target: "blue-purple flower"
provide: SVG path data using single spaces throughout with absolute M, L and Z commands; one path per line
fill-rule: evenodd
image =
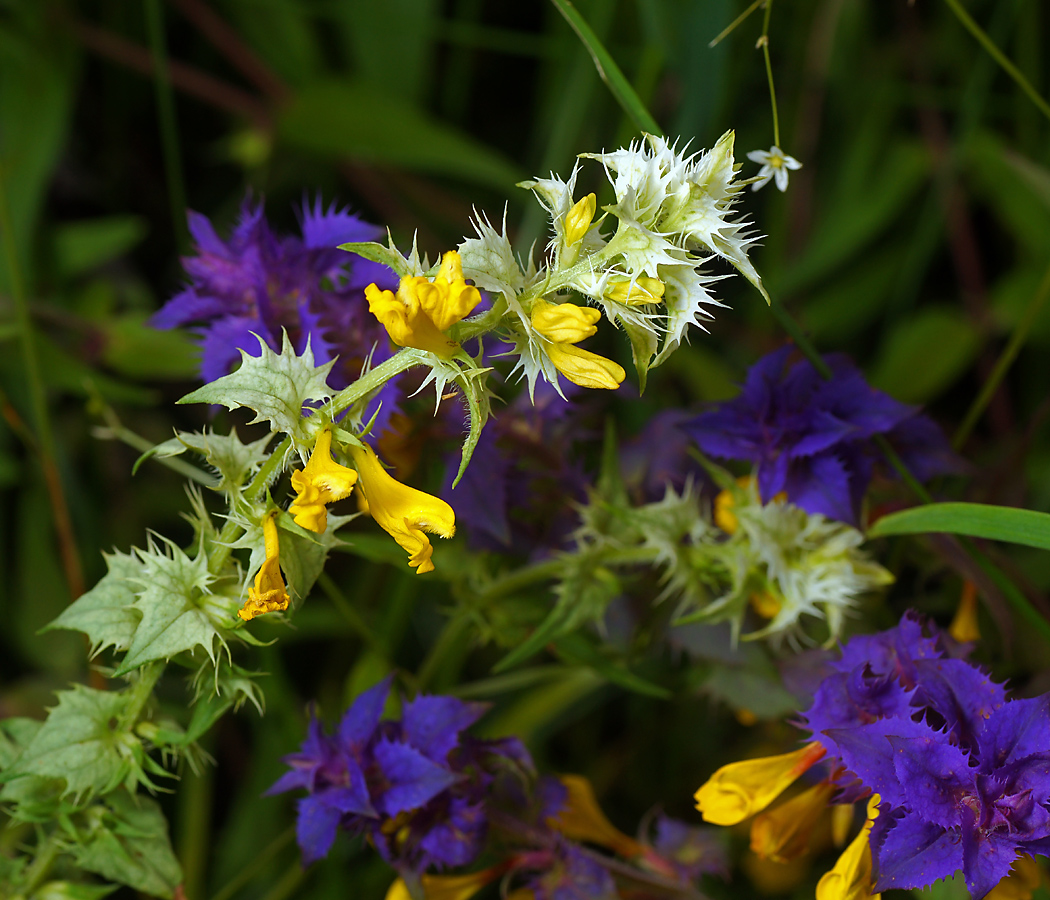
M 843 355 L 825 357 L 834 375 L 830 380 L 822 377 L 808 360 L 787 364 L 794 348 L 785 346 L 760 359 L 749 371 L 740 395 L 697 416 L 686 428 L 703 452 L 717 458 L 749 461 L 755 468 L 760 494 L 767 501 L 783 491 L 791 502 L 809 512 L 856 524 L 878 455 L 871 441 L 877 435 L 886 435 L 919 481 L 959 469 L 960 464 L 937 425 L 916 410 L 869 386 L 860 371 Z
M 339 357 L 328 378 L 329 386 L 338 391 L 357 378 L 370 353 L 374 365 L 388 358 L 393 350 L 383 326 L 369 313 L 363 288 L 373 282 L 381 287 L 396 286 L 396 279 L 386 267 L 337 249 L 342 242 L 376 240 L 380 229 L 333 205 L 324 209 L 319 198 L 301 207 L 301 236 L 275 234 L 264 217 L 263 202 L 245 198 L 238 221 L 228 239 L 221 239 L 207 217 L 192 211 L 187 215 L 195 253 L 182 259 L 190 283 L 151 318 L 153 326 L 165 329 L 193 325 L 201 336 L 201 378 L 208 383 L 228 373 L 240 360 L 239 350 L 258 356 L 257 334 L 276 351 L 280 349 L 282 330 L 287 332 L 298 354 L 309 342 L 318 365 Z M 392 383 L 384 393 L 383 423 L 395 408 L 397 395 Z
M 305 863 L 325 857 L 341 827 L 355 834 L 365 834 L 384 858 L 404 874 L 417 874 L 433 867 L 463 866 L 472 862 L 482 849 L 488 825 L 486 798 L 494 779 L 509 770 L 531 770 L 531 760 L 518 740 L 482 741 L 461 734 L 484 713 L 486 706 L 449 697 L 421 695 L 404 703 L 401 721 L 380 721 L 390 690 L 389 678 L 357 697 L 331 736 L 313 719 L 301 751 L 285 758 L 291 769 L 268 790 L 270 794 L 303 787 L 309 794 L 298 801 L 297 836 Z
M 451 483 L 458 467 L 458 453 L 450 463 L 442 496 L 455 510 L 459 527 L 466 525 L 469 542 L 475 548 L 532 556 L 555 549 L 563 542 L 578 520 L 571 504 L 584 501 L 589 480 L 571 454 L 573 443 L 581 436 L 580 409 L 571 402 L 580 389 L 570 385 L 565 391 L 568 401 L 544 382 L 537 383 L 533 402 L 524 391 L 487 425 L 474 452 L 479 462 L 469 466 L 454 490 Z

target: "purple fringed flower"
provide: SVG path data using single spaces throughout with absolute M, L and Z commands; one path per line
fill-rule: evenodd
M 324 209 L 319 198 L 301 208 L 301 237 L 275 234 L 265 219 L 262 200 L 256 203 L 246 197 L 238 221 L 227 241 L 219 237 L 208 218 L 191 210 L 187 216 L 196 254 L 182 259 L 190 283 L 150 319 L 154 327 L 165 329 L 194 325 L 201 336 L 201 378 L 207 383 L 229 373 L 240 360 L 239 350 L 258 356 L 260 347 L 252 334 L 258 334 L 275 352 L 280 350 L 282 330 L 286 330 L 298 354 L 310 343 L 318 365 L 339 357 L 327 380 L 332 390 L 340 390 L 356 379 L 370 353 L 374 365 L 387 359 L 394 351 L 383 326 L 369 313 L 363 290 L 372 281 L 382 288 L 396 288 L 396 279 L 386 267 L 337 249 L 339 243 L 375 240 L 382 230 L 335 206 Z M 382 391 L 383 408 L 375 432 L 380 433 L 397 404 L 398 393 L 392 381 Z
M 961 659 L 948 657 L 939 636 L 924 636 L 920 619 L 909 613 L 897 628 L 872 636 L 853 638 L 843 649 L 842 658 L 817 690 L 812 707 L 804 715 L 804 724 L 845 771 L 838 778 L 847 795 L 880 794 L 881 804 L 870 838 L 876 881 L 874 890 L 922 888 L 961 869 L 974 900 L 979 900 L 1006 876 L 1018 856 L 1050 853 L 1050 695 L 1014 701 L 981 670 Z
M 871 441 L 875 435 L 886 435 L 911 471 L 921 480 L 960 469 L 961 462 L 952 452 L 940 429 L 928 417 L 868 385 L 860 371 L 842 354 L 825 357 L 835 377 L 825 380 L 806 359 L 787 366 L 794 347 L 785 346 L 765 356 L 750 369 L 739 396 L 697 416 L 686 429 L 704 453 L 723 459 L 747 460 L 755 466 L 760 494 L 765 501 L 784 491 L 791 502 L 809 512 L 856 524 L 877 456 Z
M 655 820 L 655 834 L 651 848 L 669 867 L 678 880 L 686 884 L 693 884 L 704 874 L 713 874 L 722 877 L 728 876 L 728 856 L 717 830 L 713 828 L 699 828 L 662 814 Z
M 525 879 L 523 886 L 529 890 L 535 900 L 618 900 L 619 896 L 613 878 L 599 857 L 556 835 L 551 849 L 523 856 L 519 863 L 522 870 L 533 868 L 538 870 L 537 874 Z
M 442 497 L 455 509 L 458 527 L 466 527 L 469 543 L 475 548 L 533 556 L 559 547 L 577 522 L 571 503 L 585 500 L 585 485 L 590 482 L 580 466 L 570 459 L 571 444 L 580 436 L 579 411 L 571 401 L 578 388 L 568 384 L 568 401 L 542 381 L 536 385 L 534 404 L 526 393 L 522 393 L 487 425 L 475 449 L 475 458 L 485 462 L 469 466 L 456 488 L 451 487 L 459 465 L 458 452 L 450 461 Z
M 353 833 L 364 833 L 391 865 L 410 876 L 430 868 L 468 865 L 480 854 L 488 826 L 486 799 L 494 780 L 505 771 L 532 770 L 531 759 L 518 740 L 482 741 L 461 734 L 485 712 L 485 704 L 467 703 L 451 697 L 421 695 L 404 704 L 401 721 L 379 721 L 390 690 L 389 678 L 359 696 L 345 714 L 334 736 L 325 735 L 318 721 L 312 720 L 301 751 L 285 758 L 291 769 L 268 790 L 268 795 L 302 787 L 310 793 L 298 803 L 297 834 L 305 863 L 325 857 L 340 826 Z

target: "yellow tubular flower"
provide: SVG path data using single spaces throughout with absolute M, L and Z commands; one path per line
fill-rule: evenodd
M 958 608 L 948 630 L 952 638 L 962 643 L 979 641 L 981 637 L 977 617 L 977 594 L 976 587 L 973 582 L 967 580 L 964 584 Z
M 1009 874 L 1004 878 L 985 896 L 985 900 L 1031 900 L 1035 892 L 1041 885 L 1046 878 L 1042 868 L 1038 862 L 1030 856 L 1022 855 L 1015 861 Z
M 816 900 L 868 900 L 873 897 L 877 900 L 881 894 L 872 895 L 872 863 L 869 836 L 874 820 L 878 815 L 879 794 L 874 794 L 869 801 L 865 825 L 839 858 L 834 868 L 823 875 L 818 883 L 816 890 Z
M 481 299 L 480 292 L 472 285 L 468 285 L 463 276 L 460 256 L 456 251 L 450 251 L 444 255 L 440 269 L 433 283 L 423 276 L 407 276 L 401 279 L 397 292 L 382 291 L 374 283 L 365 288 L 365 295 L 371 312 L 386 328 L 392 340 L 400 346 L 418 348 L 450 359 L 459 349 L 459 345 L 444 334 L 446 330 L 471 312 Z
M 279 547 L 276 520 L 277 510 L 267 513 L 262 522 L 265 551 L 265 559 L 255 578 L 254 587 L 249 589 L 248 599 L 238 612 L 238 616 L 246 621 L 265 613 L 287 609 L 290 601 L 279 567 Z
M 590 228 L 596 209 L 596 197 L 595 193 L 590 193 L 574 204 L 566 215 L 564 222 L 564 243 L 567 248 L 573 247 L 583 239 Z
M 421 874 L 421 884 L 425 900 L 468 900 L 477 893 L 486 885 L 498 878 L 507 869 L 503 864 L 465 875 L 439 875 Z M 399 878 L 389 888 L 385 900 L 411 900 L 411 896 L 403 880 Z
M 604 293 L 607 299 L 633 306 L 657 303 L 663 300 L 665 289 L 665 285 L 660 279 L 646 276 L 639 276 L 633 282 L 627 278 L 616 278 L 611 280 Z
M 455 532 L 455 518 L 453 509 L 442 500 L 400 483 L 385 470 L 373 450 L 366 445 L 364 448 L 350 447 L 350 452 L 359 473 L 359 488 L 367 502 L 369 514 L 409 555 L 409 565 L 416 568 L 418 574 L 432 571 L 435 567 L 431 561 L 433 549 L 424 531 L 451 538 Z
M 592 307 L 584 307 L 571 303 L 553 304 L 541 299 L 535 302 L 531 314 L 531 320 L 534 327 L 539 333 L 553 342 L 575 344 L 597 333 L 597 323 L 601 317 L 601 311 Z
M 718 825 L 734 825 L 764 809 L 803 773 L 823 757 L 825 752 L 819 742 L 812 742 L 791 753 L 728 764 L 719 769 L 694 795 L 697 807 L 706 821 Z
M 308 530 L 318 533 L 324 533 L 327 523 L 326 505 L 349 496 L 358 477 L 357 471 L 335 463 L 331 456 L 332 433 L 328 428 L 318 434 L 313 451 L 305 468 L 292 474 L 291 485 L 298 494 L 287 510 L 293 515 L 295 523 Z
M 549 357 L 558 371 L 575 384 L 587 388 L 616 390 L 627 376 L 625 370 L 614 361 L 571 344 L 563 343 L 553 343 L 547 348 Z
M 789 862 L 806 852 L 813 832 L 821 816 L 828 807 L 828 801 L 835 790 L 830 784 L 820 783 L 772 810 L 762 813 L 755 818 L 751 827 L 751 850 L 759 856 L 780 863 Z
M 770 590 L 763 590 L 750 594 L 749 601 L 751 606 L 757 614 L 767 619 L 772 619 L 780 612 L 782 605 L 782 599 Z
M 573 775 L 567 775 L 560 778 L 568 793 L 565 808 L 555 817 L 549 820 L 549 824 L 570 839 L 589 842 L 609 848 L 622 857 L 628 859 L 645 854 L 645 848 L 637 841 L 617 829 L 605 816 L 598 803 L 590 782 L 585 778 Z

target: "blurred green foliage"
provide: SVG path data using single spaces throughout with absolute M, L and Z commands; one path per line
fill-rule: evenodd
M 265 195 L 270 219 L 290 228 L 293 204 L 314 191 L 363 211 L 404 245 L 415 231 L 431 256 L 461 239 L 473 207 L 498 219 L 504 207 L 515 244 L 543 243 L 541 211 L 513 183 L 527 176 L 570 171 L 575 153 L 611 148 L 637 135 L 555 7 L 536 0 L 173 0 L 160 4 L 180 143 L 167 147 L 161 138 L 143 5 L 116 0 L 4 0 L 0 5 L 0 167 L 9 224 L 0 266 L 0 548 L 5 563 L 2 714 L 39 716 L 54 687 L 87 674 L 85 646 L 69 633 L 36 634 L 79 589 L 68 554 L 78 557 L 88 586 L 105 572 L 100 551 L 142 542 L 146 528 L 184 538 L 182 479 L 154 463 L 129 476 L 137 451 L 97 437 L 114 433 L 114 416 L 151 443 L 206 421 L 198 410 L 172 406 L 195 382 L 195 352 L 188 336 L 148 329 L 144 321 L 181 283 L 165 158 L 182 173 L 189 205 L 226 225 L 247 191 Z M 754 258 L 775 299 L 789 308 L 823 351 L 848 351 L 884 391 L 927 407 L 950 431 L 962 417 L 1036 294 L 1050 262 L 1050 125 L 942 4 L 933 0 L 805 0 L 775 5 L 769 34 L 785 150 L 805 163 L 783 196 L 769 187 L 744 202 L 767 237 Z M 426 687 L 499 701 L 486 730 L 522 735 L 545 767 L 588 774 L 615 822 L 628 830 L 654 803 L 688 817 L 692 791 L 717 764 L 783 744 L 792 732 L 777 720 L 790 705 L 773 677 L 736 677 L 733 662 L 690 668 L 680 660 L 639 657 L 628 672 L 565 640 L 551 662 L 493 677 L 494 648 L 468 654 L 473 636 L 443 612 L 456 602 L 439 582 L 422 585 L 397 567 L 366 564 L 371 548 L 363 534 L 274 647 L 261 648 L 252 664 L 265 673 L 266 716 L 245 709 L 213 734 L 214 774 L 184 777 L 177 798 L 159 796 L 172 822 L 188 900 L 316 898 L 381 897 L 391 877 L 386 866 L 357 843 L 341 839 L 329 859 L 303 872 L 289 834 L 290 803 L 260 796 L 302 736 L 305 703 L 315 700 L 328 718 L 393 664 L 426 675 Z M 740 153 L 773 143 L 757 15 L 712 49 L 707 44 L 745 7 L 734 0 L 581 0 L 577 5 L 666 132 L 700 149 L 733 127 Z M 1026 345 L 964 448 L 974 472 L 951 498 L 1050 510 L 1050 307 L 1042 307 Z M 627 434 L 658 409 L 724 397 L 754 358 L 783 339 L 768 311 L 739 278 L 727 289 L 733 305 L 651 379 L 644 400 L 613 408 Z M 1045 98 L 1050 12 L 1041 0 L 972 0 L 967 8 Z M 891 551 L 901 578 L 893 609 L 919 603 L 943 620 L 950 616 L 965 567 L 950 549 L 933 542 L 922 555 L 901 544 Z M 1046 690 L 1046 651 L 1013 621 L 995 588 L 986 591 L 988 639 L 981 652 L 1000 674 Z M 25 287 L 53 432 L 59 489 L 45 480 L 14 301 L 17 276 Z M 1050 575 L 1045 553 L 1021 550 L 995 555 L 1042 612 Z M 778 893 L 811 897 L 821 861 Z M 651 697 L 649 669 L 672 672 L 673 697 Z M 758 714 L 760 723 L 745 728 L 716 700 Z M 68 513 L 73 542 L 55 537 L 55 507 Z M 756 891 L 740 873 L 734 887 L 711 886 L 714 897 Z M 891 625 L 893 612 L 871 610 L 873 621 Z M 591 171 L 582 190 L 606 191 Z M 388 562 L 392 546 L 384 540 L 373 557 Z M 440 564 L 458 564 L 454 546 Z

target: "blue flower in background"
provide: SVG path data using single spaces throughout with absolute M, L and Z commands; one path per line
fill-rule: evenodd
M 318 722 L 312 719 L 302 750 L 284 759 L 291 769 L 266 792 L 272 794 L 299 788 L 308 790 L 308 796 L 298 801 L 297 838 L 306 864 L 326 856 L 340 827 L 356 834 L 365 834 L 384 858 L 404 874 L 420 873 L 430 868 L 468 865 L 479 855 L 488 829 L 487 798 L 494 779 L 504 770 L 532 769 L 531 759 L 518 740 L 482 741 L 462 735 L 488 707 L 450 697 L 421 695 L 404 703 L 401 721 L 380 721 L 390 690 L 389 678 L 359 696 L 345 714 L 334 735 L 326 735 Z
M 386 267 L 337 249 L 342 242 L 376 240 L 382 230 L 333 205 L 324 210 L 318 197 L 312 205 L 305 202 L 300 212 L 301 237 L 275 234 L 264 217 L 263 203 L 245 199 L 235 228 L 226 241 L 219 237 L 208 218 L 191 210 L 187 216 L 196 254 L 182 259 L 190 283 L 153 316 L 151 324 L 161 330 L 192 325 L 201 335 L 201 378 L 208 383 L 230 372 L 240 360 L 240 349 L 257 356 L 260 348 L 252 334 L 257 334 L 278 352 L 284 329 L 299 354 L 309 341 L 318 365 L 339 357 L 328 378 L 329 386 L 338 391 L 357 378 L 369 353 L 376 365 L 394 352 L 383 326 L 369 313 L 363 288 L 373 282 L 383 287 L 396 287 L 396 278 Z M 375 432 L 381 432 L 397 403 L 398 392 L 392 381 L 382 390 L 383 410 Z
M 718 458 L 748 461 L 755 467 L 760 494 L 765 501 L 784 491 L 790 502 L 808 511 L 855 524 L 879 454 L 871 440 L 877 435 L 886 435 L 918 480 L 958 470 L 961 465 L 933 420 L 868 385 L 860 371 L 843 355 L 825 357 L 834 375 L 825 380 L 806 359 L 788 366 L 793 347 L 785 346 L 759 360 L 749 371 L 740 395 L 703 413 L 683 427 L 704 453 Z

